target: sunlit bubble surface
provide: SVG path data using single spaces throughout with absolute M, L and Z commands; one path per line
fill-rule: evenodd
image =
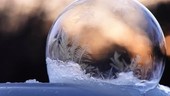
M 58 18 L 52 27 L 47 40 L 46 57 L 47 66 L 49 78 L 51 83 L 64 82 L 71 82 L 77 80 L 90 80 L 98 82 L 105 82 L 118 85 L 125 85 L 138 86 L 142 90 L 148 90 L 154 88 L 158 84 L 163 72 L 164 68 L 165 44 L 164 36 L 160 27 L 158 23 L 151 13 L 142 5 L 138 1 L 132 0 L 78 0 L 73 3 L 69 6 L 63 12 Z

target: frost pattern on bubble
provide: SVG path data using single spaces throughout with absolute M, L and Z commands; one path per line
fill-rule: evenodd
M 133 72 L 123 72 L 118 74 L 118 78 L 114 79 L 109 79 L 95 78 L 90 76 L 90 74 L 86 74 L 85 70 L 82 70 L 80 64 L 75 63 L 71 61 L 67 62 L 63 62 L 59 60 L 52 60 L 49 58 L 47 58 L 46 61 L 48 65 L 48 70 L 50 70 L 48 74 L 50 74 L 49 79 L 50 79 L 50 83 L 76 83 L 74 82 L 83 80 L 99 82 L 114 84 L 117 85 L 130 85 L 139 86 L 140 89 L 138 90 L 144 90 L 145 86 L 149 86 L 155 84 L 156 81 L 144 81 L 140 80 L 133 75 Z M 148 89 L 152 89 L 154 87 L 152 87 Z
M 52 60 L 49 58 L 48 57 L 46 61 L 48 65 L 49 66 L 47 66 L 50 71 L 49 72 L 51 73 L 48 73 L 52 76 L 49 77 L 50 81 L 50 82 L 54 83 L 61 82 L 65 82 L 65 80 L 69 80 L 67 82 L 73 78 L 75 80 L 80 80 L 87 79 L 88 76 L 86 76 L 84 71 L 83 71 L 79 65 L 80 64 L 75 63 L 71 61 L 66 63 L 67 62 L 63 62 L 58 60 Z
M 142 5 L 138 1 L 134 0 L 78 0 L 67 7 L 59 17 L 52 27 L 51 31 L 48 36 L 47 42 L 46 55 L 46 59 L 48 71 L 50 82 L 67 82 L 71 80 L 93 80 L 111 83 L 118 85 L 130 85 L 139 86 L 143 90 L 151 89 L 157 86 L 163 72 L 164 68 L 165 42 L 163 34 L 159 24 L 150 12 Z

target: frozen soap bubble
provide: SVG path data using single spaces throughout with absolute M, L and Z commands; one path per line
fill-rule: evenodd
M 148 88 L 154 88 L 158 84 L 164 69 L 165 43 L 164 37 L 160 26 L 152 14 L 142 5 L 138 1 L 132 0 L 77 0 L 65 9 L 65 11 L 59 16 L 57 20 L 54 24 L 48 37 L 47 44 L 46 55 L 46 59 L 48 71 L 50 82 L 67 82 L 73 80 L 97 80 L 111 83 L 119 85 L 130 85 L 139 86 L 144 89 L 146 84 Z

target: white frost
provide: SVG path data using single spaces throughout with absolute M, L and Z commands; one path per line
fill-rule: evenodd
M 66 63 L 58 60 L 52 60 L 48 58 L 46 59 L 48 63 L 47 65 L 48 73 L 50 81 L 50 83 L 63 82 L 66 80 L 68 80 L 68 78 L 71 79 L 76 79 L 74 80 L 79 79 L 77 80 L 87 79 L 88 77 L 89 76 L 85 75 L 85 72 L 83 72 L 79 65 L 77 63 L 71 62 L 72 61 Z
M 135 86 L 139 91 L 144 92 L 145 92 L 151 89 L 155 88 L 158 83 L 158 81 L 152 81 L 140 80 L 136 78 L 133 74 L 133 72 L 123 72 L 118 74 L 118 78 L 114 79 L 103 79 L 92 77 L 88 74 L 85 74 L 85 71 L 82 70 L 79 64 L 75 63 L 71 61 L 67 62 L 63 62 L 59 60 L 52 60 L 49 58 L 46 59 L 47 65 L 48 74 L 50 82 L 51 83 L 77 83 L 76 80 L 84 80 L 93 81 L 101 83 L 106 83 L 118 85 L 126 85 Z M 161 90 L 167 94 L 170 95 L 170 89 L 161 85 L 160 84 L 157 88 Z
M 85 74 L 85 71 L 82 70 L 79 64 L 72 62 L 73 61 L 67 62 L 63 62 L 59 60 L 52 60 L 49 58 L 46 59 L 48 72 L 49 78 L 51 83 L 61 82 L 65 82 L 63 81 L 72 79 L 77 80 L 75 79 L 80 80 L 93 80 L 97 81 L 110 83 L 118 85 L 136 85 L 134 84 L 139 85 L 145 86 L 140 82 L 145 82 L 145 83 L 148 81 L 144 81 L 140 80 L 133 76 L 133 72 L 125 72 L 127 73 L 123 72 L 118 74 L 118 78 L 114 79 L 103 79 L 92 77 L 88 74 Z M 156 83 L 155 81 L 153 82 L 148 82 L 151 83 Z

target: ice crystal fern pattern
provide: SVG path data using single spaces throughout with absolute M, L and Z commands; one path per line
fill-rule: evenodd
M 51 53 L 50 54 L 53 59 L 58 60 L 65 61 L 63 62 L 73 61 L 79 64 L 84 72 L 89 75 L 97 78 L 106 79 L 110 79 L 117 78 L 119 72 L 126 72 L 134 70 L 137 66 L 136 62 L 140 57 L 138 56 L 135 58 L 131 60 L 131 64 L 127 64 L 127 63 L 124 59 L 120 61 L 119 58 L 122 54 L 116 51 L 114 53 L 113 57 L 110 58 L 111 63 L 109 64 L 110 68 L 106 71 L 101 71 L 98 67 L 91 64 L 93 62 L 92 57 L 88 53 L 85 48 L 80 47 L 79 41 L 78 38 L 71 38 L 66 35 L 62 27 L 58 32 L 58 33 L 53 41 L 50 46 Z M 139 75 L 136 77 L 140 77 L 140 70 L 137 70 L 135 75 Z

